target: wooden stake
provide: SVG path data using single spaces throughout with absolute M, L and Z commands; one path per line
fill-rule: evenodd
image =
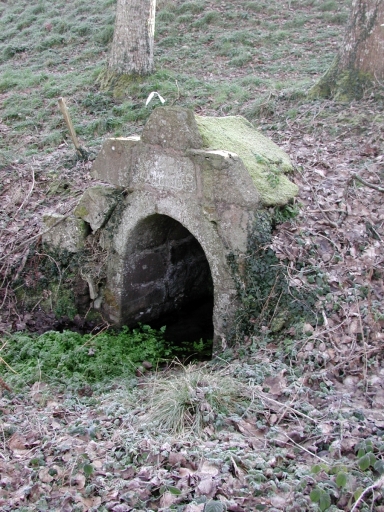
M 68 109 L 65 102 L 65 99 L 61 97 L 58 101 L 60 109 L 64 117 L 64 119 L 70 133 L 71 138 L 78 154 L 83 158 L 87 155 L 87 151 L 83 149 L 80 145 L 74 128 L 72 123 Z

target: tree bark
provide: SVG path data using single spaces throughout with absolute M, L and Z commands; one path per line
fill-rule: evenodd
M 320 80 L 310 91 L 311 96 L 329 97 L 347 101 L 361 98 L 365 90 L 376 81 L 381 85 L 384 77 L 384 0 L 353 0 L 351 13 L 346 33 L 339 52 L 330 68 Z
M 116 75 L 145 75 L 150 74 L 153 70 L 154 33 L 156 0 L 117 0 L 117 6 L 115 27 L 111 51 L 108 63 L 108 73 Z

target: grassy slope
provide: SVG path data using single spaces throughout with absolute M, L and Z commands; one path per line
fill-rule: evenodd
M 346 2 L 294 1 L 282 5 L 280 1 L 262 2 L 240 2 L 235 7 L 232 2 L 198 1 L 164 1 L 159 3 L 156 26 L 156 73 L 141 83 L 132 83 L 119 101 L 106 94 L 101 94 L 95 82 L 107 58 L 108 45 L 112 37 L 115 4 L 113 0 L 97 0 L 91 3 L 76 1 L 41 2 L 36 4 L 21 0 L 0 5 L 0 98 L 3 139 L 0 148 L 0 166 L 18 159 L 41 158 L 44 154 L 54 152 L 67 137 L 57 105 L 57 97 L 67 97 L 77 133 L 87 146 L 99 146 L 102 138 L 108 134 L 127 135 L 138 131 L 151 110 L 144 107 L 145 99 L 152 90 L 158 90 L 166 99 L 168 104 L 175 103 L 191 107 L 201 113 L 218 115 L 240 113 L 252 118 L 257 110 L 259 98 L 272 91 L 300 90 L 310 85 L 329 65 L 341 33 L 340 26 L 346 21 Z

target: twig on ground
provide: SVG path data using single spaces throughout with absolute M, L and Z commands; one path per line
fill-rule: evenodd
M 19 212 L 23 207 L 29 198 L 32 192 L 35 185 L 35 173 L 33 167 L 32 170 L 32 184 L 30 189 L 27 195 L 19 207 L 14 216 L 13 220 L 15 220 Z
M 261 400 L 265 400 L 269 401 L 274 404 L 279 406 L 283 409 L 285 409 L 292 413 L 305 418 L 310 421 L 314 423 L 318 423 L 318 419 L 312 418 L 309 416 L 299 411 L 291 406 L 271 398 L 264 393 L 254 388 L 254 386 L 249 386 L 252 390 L 254 395 L 259 396 L 257 397 Z M 254 396 L 252 396 L 252 404 L 254 401 Z M 277 411 L 278 413 L 281 411 Z
M 26 264 L 29 254 L 29 247 L 26 248 L 28 249 L 26 249 L 21 262 L 13 280 L 15 282 L 17 281 Z
M 0 362 L 1 362 L 7 366 L 8 369 L 9 367 L 9 370 L 15 374 L 16 374 L 18 373 L 14 370 L 13 369 L 0 355 Z
M 5 292 L 3 300 L 0 306 L 0 310 L 2 309 L 5 303 L 6 299 L 8 295 L 9 283 L 7 283 L 5 290 Z
M 384 486 L 384 475 L 383 475 L 373 484 L 365 488 L 355 503 L 351 510 L 351 512 L 355 511 L 365 495 L 366 494 L 371 491 L 373 491 L 378 488 Z
M 382 193 L 384 193 L 384 188 L 374 184 L 368 182 L 355 173 L 353 173 L 351 179 L 352 180 L 356 180 L 360 182 L 362 184 L 368 187 L 378 191 Z
M 99 332 L 94 335 L 82 345 L 82 347 L 86 346 L 88 344 L 95 338 L 101 334 L 103 332 L 110 327 L 110 325 L 107 321 L 107 325 L 104 326 Z
M 292 439 L 285 433 L 284 432 L 285 437 L 296 446 L 298 447 L 307 453 L 323 462 L 323 463 L 328 464 L 328 462 L 324 459 L 315 454 L 316 453 L 311 452 L 301 445 L 297 443 Z

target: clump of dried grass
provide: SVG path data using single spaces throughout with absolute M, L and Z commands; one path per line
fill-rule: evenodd
M 218 371 L 206 365 L 192 365 L 184 366 L 178 362 L 178 371 L 165 376 L 161 373 L 157 374 L 147 383 L 148 387 L 149 404 L 145 419 L 145 423 L 154 423 L 171 434 L 187 434 L 200 436 L 205 428 L 214 423 L 219 414 L 229 415 L 235 411 L 236 405 L 243 400 L 241 396 L 241 385 L 234 377 L 229 375 L 226 369 Z

